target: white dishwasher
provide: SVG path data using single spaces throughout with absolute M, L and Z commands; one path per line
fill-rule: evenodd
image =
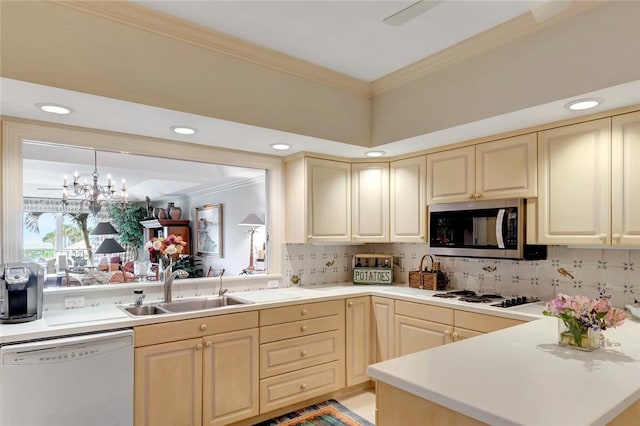
M 4 346 L 0 350 L 1 363 L 0 370 L 0 426 L 131 426 L 133 422 L 133 330 L 119 331 L 70 337 Z

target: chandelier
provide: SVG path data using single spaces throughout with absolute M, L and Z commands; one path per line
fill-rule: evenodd
M 67 175 L 64 176 L 62 202 L 65 209 L 70 201 L 68 197 L 77 198 L 82 198 L 81 207 L 87 207 L 90 212 L 95 215 L 101 210 L 103 206 L 108 206 L 110 202 L 114 202 L 121 206 L 127 204 L 127 192 L 125 179 L 123 177 L 119 196 L 114 195 L 118 192 L 110 175 L 106 176 L 108 180 L 106 186 L 99 184 L 99 174 L 97 170 L 97 151 L 94 151 L 94 170 L 92 174 L 92 183 L 88 182 L 85 178 L 83 183 L 78 182 L 78 171 L 75 171 L 73 178 L 73 183 L 68 183 Z

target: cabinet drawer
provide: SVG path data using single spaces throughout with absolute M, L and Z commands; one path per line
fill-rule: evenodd
M 491 315 L 481 314 L 458 310 L 455 310 L 455 326 L 486 333 L 517 325 L 524 323 L 526 321 L 523 321 L 495 316 Z
M 327 317 L 310 319 L 261 327 L 260 330 L 260 343 L 265 343 L 292 338 L 310 335 L 328 331 L 341 329 L 344 324 L 344 313 Z
M 397 300 L 395 303 L 395 313 L 401 315 L 444 324 L 453 325 L 454 316 L 453 309 L 445 308 L 423 304 Z
M 343 388 L 345 384 L 343 363 L 339 361 L 335 361 L 329 363 L 316 366 L 266 379 L 260 380 L 260 412 L 263 413 L 317 396 Z
M 344 334 L 343 330 L 339 330 L 264 344 L 260 348 L 260 377 L 264 378 L 340 359 L 344 358 Z
M 145 346 L 154 344 L 181 340 L 186 339 L 253 328 L 258 327 L 258 311 L 253 311 L 224 315 L 222 315 L 186 320 L 142 326 L 134 328 L 134 341 L 135 347 Z
M 344 311 L 344 300 L 336 300 L 332 301 L 303 304 L 278 308 L 266 309 L 260 311 L 260 326 L 284 323 L 294 321 L 311 318 L 326 317 L 324 316 L 336 315 Z

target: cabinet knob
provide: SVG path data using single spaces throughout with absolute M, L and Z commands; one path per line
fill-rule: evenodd
M 306 350 L 302 350 L 300 353 L 301 358 L 302 357 L 305 357 L 307 355 L 307 351 Z
M 347 306 L 350 307 L 354 306 L 353 305 L 353 302 L 348 302 Z
M 452 335 L 451 334 L 450 330 L 444 330 L 443 334 L 446 336 Z
M 302 325 L 300 328 L 300 331 L 303 332 L 307 330 L 307 326 L 306 325 Z
M 602 240 L 606 240 L 607 236 L 607 234 L 602 233 L 604 234 L 599 234 L 598 238 L 599 237 Z
M 474 193 L 470 194 L 469 193 L 469 198 L 476 198 L 476 194 L 472 194 Z
M 301 310 L 300 314 L 303 316 L 307 314 L 307 310 L 306 309 L 302 309 L 304 310 Z
M 620 240 L 621 239 L 621 235 L 619 234 L 614 234 L 613 233 L 612 238 L 616 240 Z
M 212 342 L 210 341 L 206 341 L 205 343 L 205 347 L 209 348 L 210 347 L 212 346 Z
M 301 384 L 300 387 L 301 390 L 306 390 L 307 388 L 307 384 Z
M 459 334 L 456 332 L 455 331 L 452 335 L 452 336 L 454 340 L 454 341 L 459 338 Z
M 195 349 L 197 350 L 201 350 L 203 347 L 202 343 L 198 343 L 197 345 L 196 343 Z
M 201 324 L 199 327 L 199 328 L 201 331 L 205 331 L 207 329 L 207 325 L 205 324 Z

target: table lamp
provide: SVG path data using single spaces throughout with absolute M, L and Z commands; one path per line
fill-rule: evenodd
M 243 226 L 250 226 L 249 234 L 250 232 L 250 251 L 249 266 L 244 270 L 250 272 L 255 270 L 254 262 L 253 245 L 253 236 L 256 231 L 256 227 L 260 226 L 264 226 L 265 222 L 256 215 L 257 214 L 252 213 L 243 219 L 238 225 Z

